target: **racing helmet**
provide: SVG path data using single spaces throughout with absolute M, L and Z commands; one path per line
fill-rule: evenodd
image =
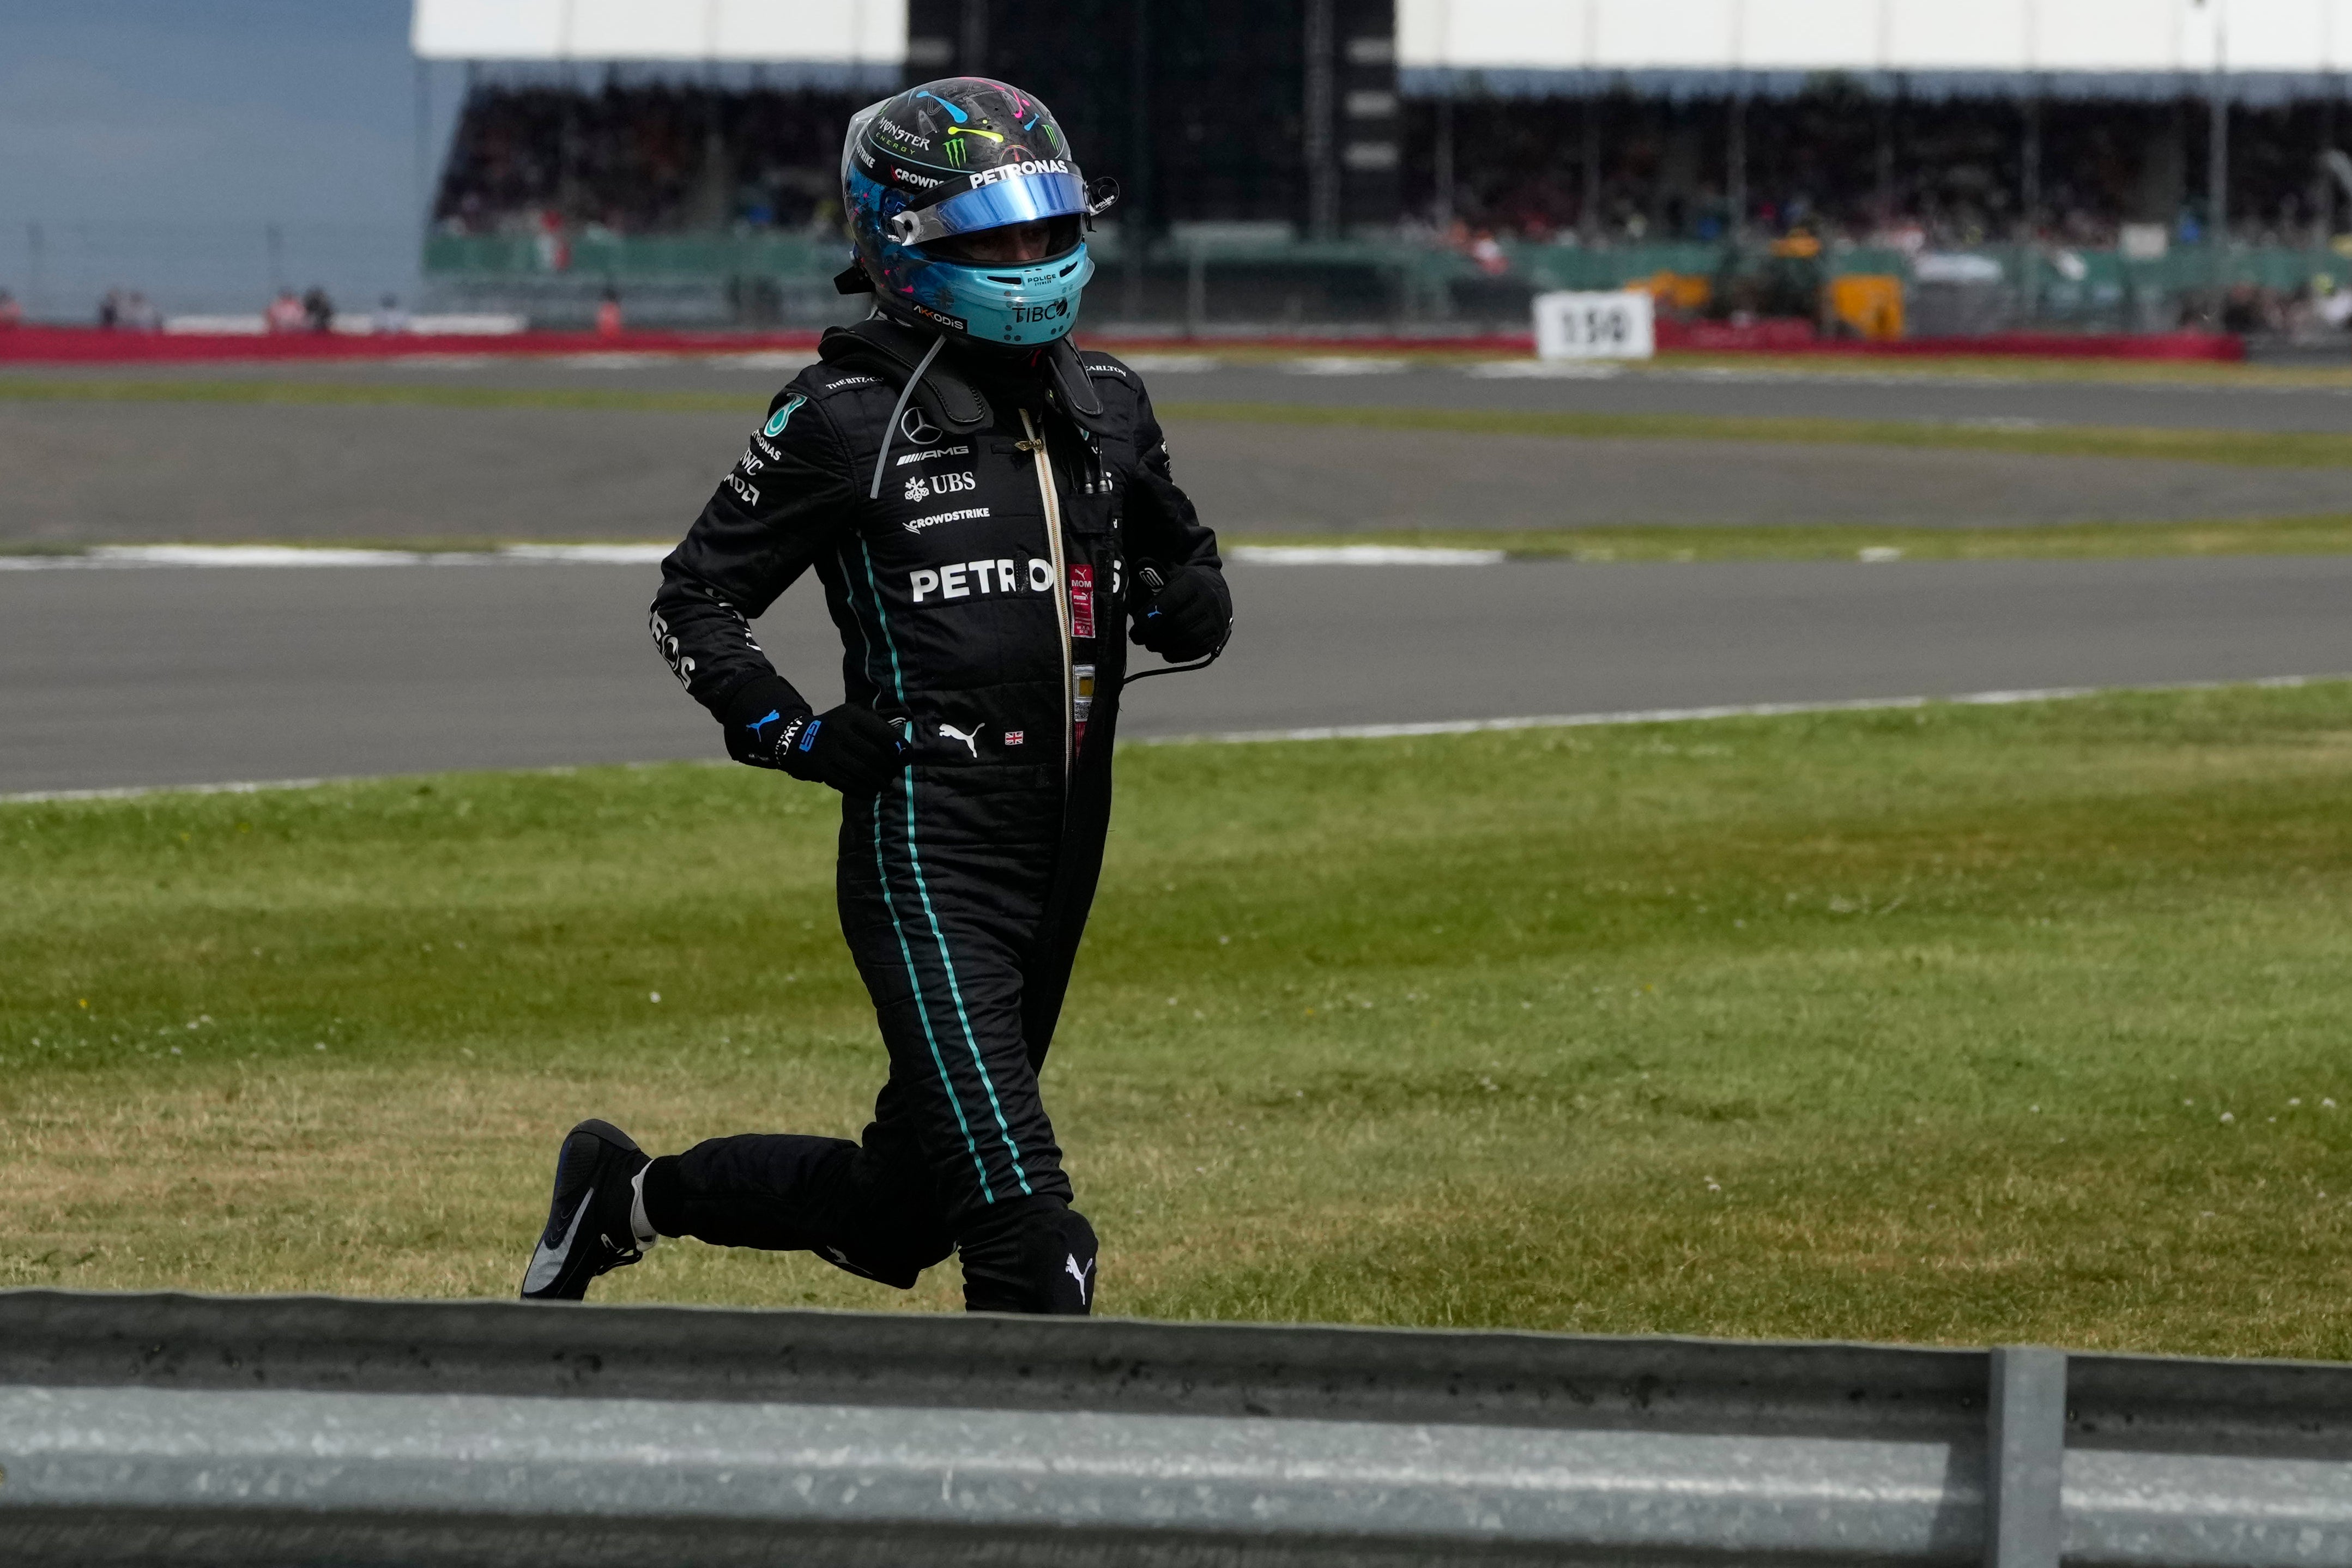
M 1091 193 L 1056 121 L 1044 103 L 1006 83 L 982 78 L 952 78 L 923 84 L 861 110 L 851 120 L 841 162 L 844 204 L 858 266 L 887 316 L 967 342 L 1016 348 L 1038 346 L 1065 336 L 1076 323 L 1081 292 L 1095 270 L 1082 233 L 1116 197 L 1116 187 L 1104 181 Z M 968 236 L 1036 221 L 1048 225 L 1045 258 L 1034 261 L 987 261 Z

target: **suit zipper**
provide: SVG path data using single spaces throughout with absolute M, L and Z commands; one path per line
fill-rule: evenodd
M 1019 444 L 1031 453 L 1037 472 L 1050 558 L 1055 580 L 1055 600 L 1059 633 L 1064 691 L 1062 712 L 1064 733 L 1065 784 L 1066 789 L 1075 764 L 1075 712 L 1076 697 L 1067 577 L 1058 496 L 1051 467 L 1050 454 L 1042 433 L 1024 408 L 1022 418 L 1026 439 Z

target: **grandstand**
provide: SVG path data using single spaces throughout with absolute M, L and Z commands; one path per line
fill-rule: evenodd
M 1920 254 L 1990 256 L 2000 285 L 1955 320 L 2136 329 L 2203 320 L 2284 329 L 2311 320 L 2313 300 L 2352 275 L 2334 245 L 2352 197 L 2352 162 L 2331 162 L 2352 48 L 2352 0 L 2011 0 L 1969 17 L 1928 0 L 1309 0 L 1272 10 L 1220 0 L 1084 0 L 1044 9 L 985 0 L 905 0 L 904 5 L 547 7 L 537 26 L 490 30 L 463 0 L 418 0 L 419 55 L 468 59 L 469 94 L 436 186 L 427 275 L 467 303 L 518 302 L 541 319 L 582 318 L 605 285 L 625 289 L 635 319 L 814 321 L 835 317 L 835 157 L 848 114 L 901 82 L 966 71 L 1020 79 L 1055 105 L 1090 170 L 1119 177 L 1128 199 L 1097 244 L 1116 286 L 1095 290 L 1091 318 L 1187 326 L 1356 321 L 1405 329 L 1517 319 L 1533 288 L 1735 273 L 1775 244 L 1819 247 L 1813 271 L 1913 275 Z M 1724 313 L 1755 291 L 1701 290 Z

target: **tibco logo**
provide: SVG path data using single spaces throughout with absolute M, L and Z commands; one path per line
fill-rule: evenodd
M 1021 324 L 1035 324 L 1067 316 L 1070 308 L 1070 302 L 1066 298 L 1037 306 L 1013 306 L 1011 313 L 1014 321 Z
M 935 593 L 942 600 L 955 600 L 980 594 L 1050 593 L 1055 586 L 1051 561 L 1031 558 L 1024 564 L 1006 558 L 950 564 L 936 570 L 918 569 L 909 573 L 910 601 L 920 605 Z

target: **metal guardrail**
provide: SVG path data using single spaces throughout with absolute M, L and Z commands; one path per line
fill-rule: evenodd
M 1094 1564 L 1935 1563 L 2046 1568 L 2059 1563 L 2181 1568 L 2352 1568 L 2352 1366 L 1663 1339 L 685 1309 L 25 1292 L 0 1293 L 0 1561 L 216 1563 Z

